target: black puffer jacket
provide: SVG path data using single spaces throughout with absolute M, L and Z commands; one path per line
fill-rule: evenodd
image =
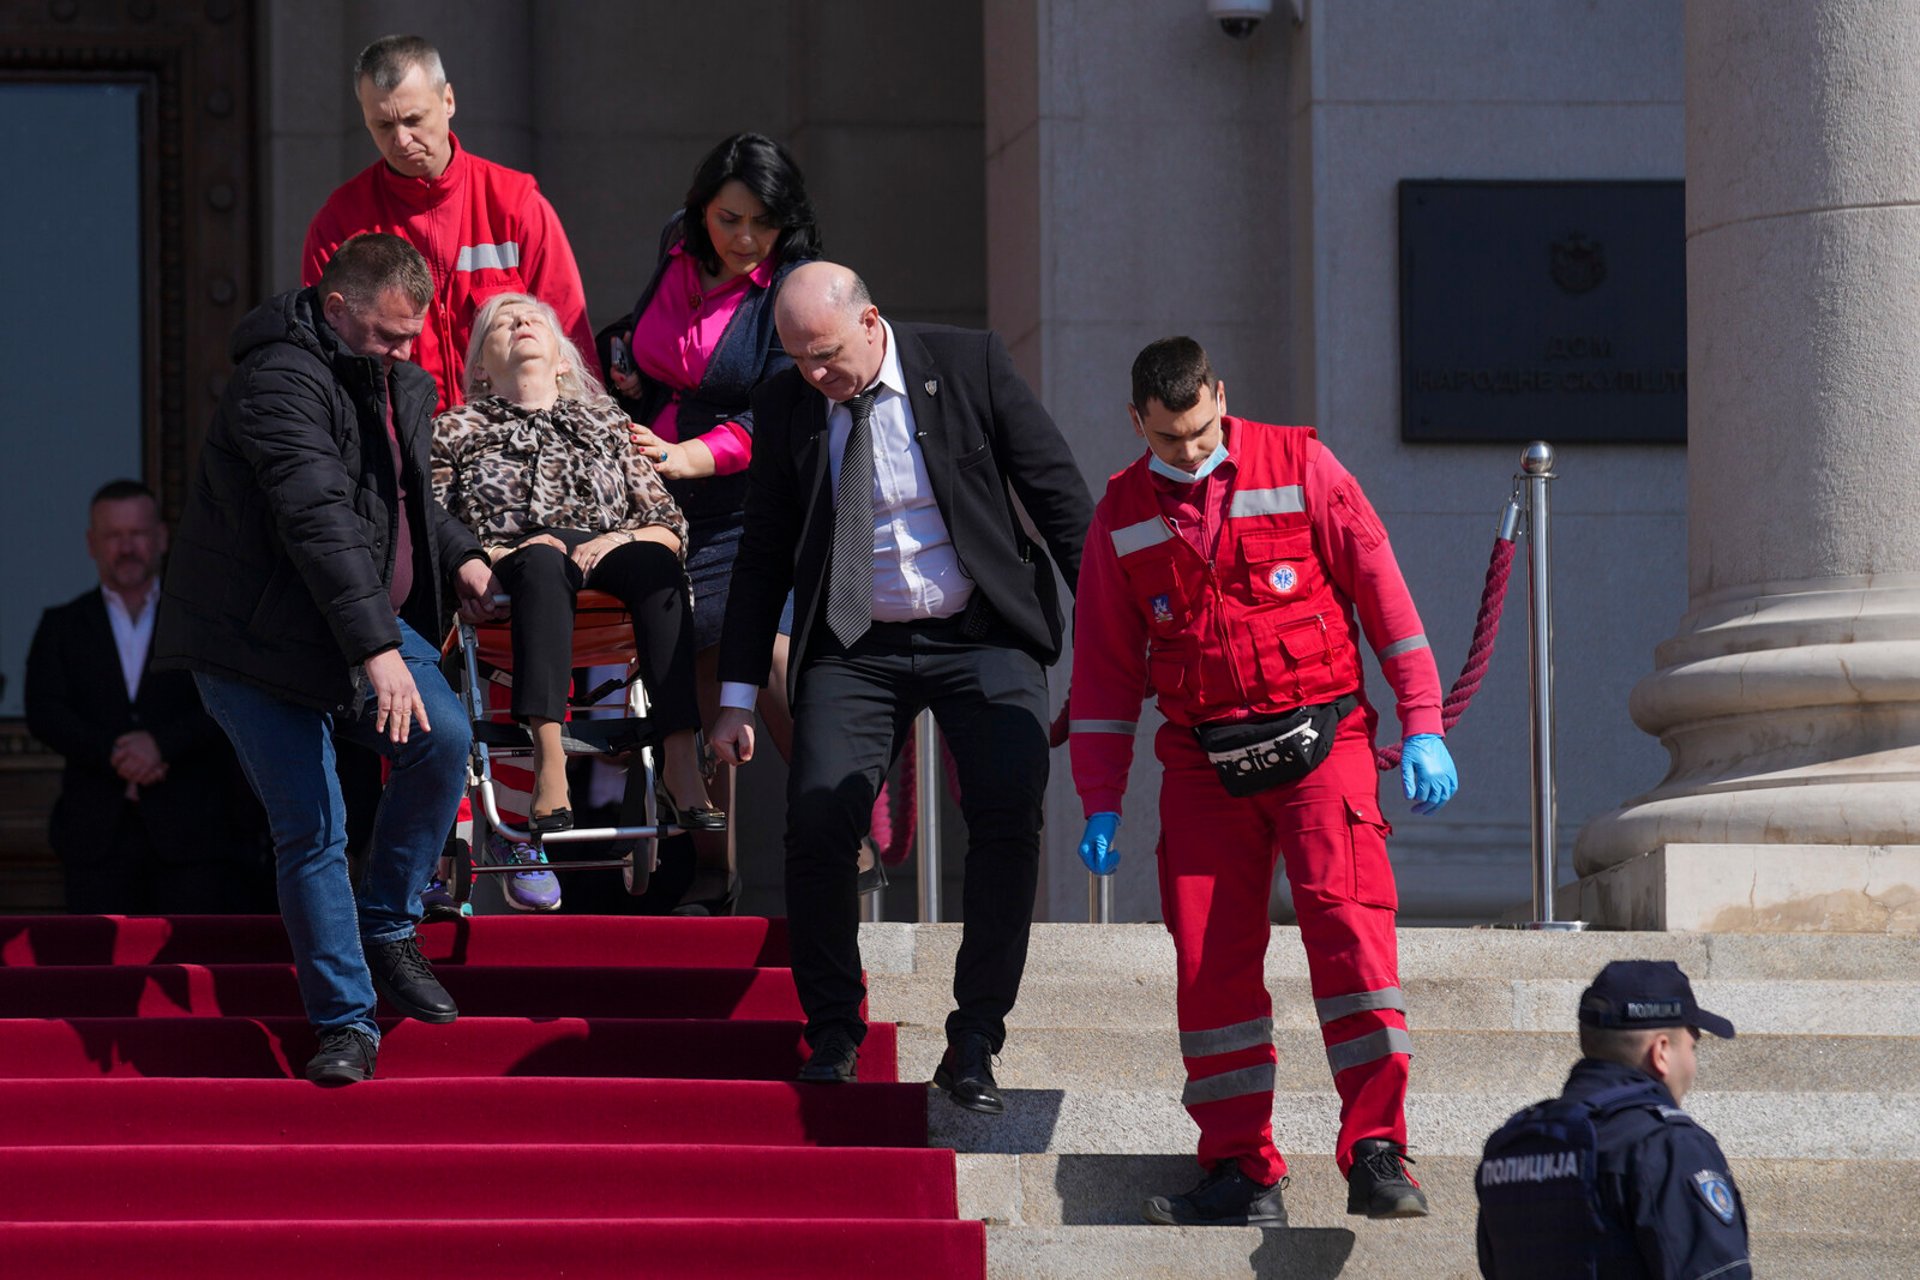
M 241 678 L 294 702 L 332 712 L 354 711 L 352 669 L 400 640 L 389 596 L 396 536 L 395 480 L 385 426 L 387 387 L 391 385 L 414 548 L 414 586 L 401 617 L 421 635 L 437 641 L 445 625 L 440 588 L 461 561 L 482 554 L 473 535 L 432 500 L 429 445 L 436 391 L 431 376 L 412 363 L 400 363 L 384 378 L 380 359 L 352 354 L 322 317 L 312 288 L 276 296 L 247 315 L 233 337 L 236 369 L 215 414 L 169 557 L 154 643 L 155 667 L 197 670 Z

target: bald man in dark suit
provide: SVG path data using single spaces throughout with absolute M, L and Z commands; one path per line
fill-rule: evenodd
M 955 969 L 956 1008 L 947 1021 L 948 1049 L 934 1081 L 963 1107 L 993 1115 L 1003 1109 L 989 1060 L 1001 1048 L 1023 970 L 1036 883 L 1048 754 L 1047 668 L 1061 653 L 1063 628 L 1053 564 L 1073 583 L 1092 506 L 1082 475 L 1059 431 L 992 332 L 886 322 L 855 273 L 834 263 L 810 263 L 791 273 L 776 302 L 776 327 L 795 366 L 763 382 L 754 395 L 755 442 L 743 534 L 718 658 L 723 710 L 710 735 L 721 758 L 737 764 L 752 755 L 752 697 L 769 675 L 772 639 L 789 588 L 796 594 L 789 679 L 795 729 L 788 795 L 786 888 L 793 961 L 813 1051 L 802 1080 L 851 1081 L 864 1028 L 855 882 L 859 841 L 866 833 L 873 799 L 916 714 L 931 707 L 957 762 L 969 835 L 963 903 L 965 932 Z M 1015 510 L 1015 494 L 1041 539 L 1035 543 Z

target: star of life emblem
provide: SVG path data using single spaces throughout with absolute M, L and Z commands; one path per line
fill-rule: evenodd
M 1269 575 L 1269 581 L 1274 590 L 1281 594 L 1290 594 L 1298 584 L 1298 574 L 1291 564 L 1282 564 L 1275 567 Z
M 1703 1169 L 1693 1174 L 1693 1182 L 1698 1192 L 1707 1205 L 1724 1224 L 1731 1225 L 1735 1219 L 1736 1207 L 1731 1187 L 1724 1175 L 1715 1171 Z
M 1170 595 L 1164 593 L 1151 597 L 1150 604 L 1153 614 L 1154 622 L 1162 624 L 1171 624 L 1173 617 L 1170 602 Z

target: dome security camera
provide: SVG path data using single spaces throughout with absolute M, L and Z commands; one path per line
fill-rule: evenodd
M 1221 29 L 1228 37 L 1238 40 L 1247 39 L 1263 19 L 1272 14 L 1272 0 L 1207 0 L 1208 15 L 1217 21 Z

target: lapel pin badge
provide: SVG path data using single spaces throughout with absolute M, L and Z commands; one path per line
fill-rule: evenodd
M 924 388 L 927 395 L 931 397 L 937 394 L 938 384 L 937 380 L 933 379 L 928 379 L 924 384 Z

